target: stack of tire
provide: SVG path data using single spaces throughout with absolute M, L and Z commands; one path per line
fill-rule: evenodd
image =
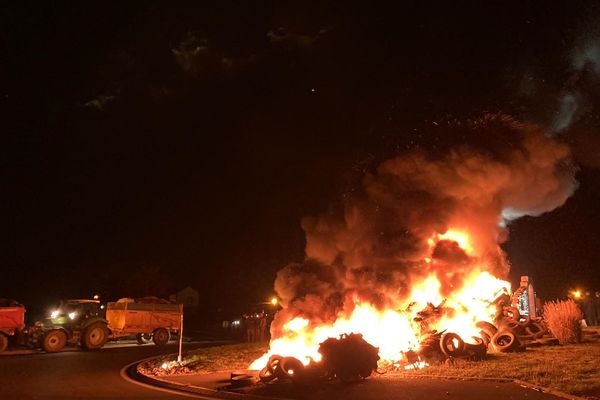
M 537 346 L 558 344 L 556 339 L 548 335 L 548 330 L 541 320 L 532 320 L 528 319 L 522 322 L 509 318 L 504 318 L 497 326 L 485 321 L 481 321 L 476 324 L 484 341 L 490 345 L 496 352 L 503 352 L 524 351 L 527 346 L 533 347 Z
M 423 338 L 418 354 L 420 359 L 430 364 L 450 359 L 460 359 L 477 361 L 483 359 L 487 353 L 487 343 L 479 337 L 473 337 L 470 341 L 466 341 L 459 335 L 453 332 L 440 332 L 430 334 Z
M 472 337 L 470 341 L 465 342 L 458 334 L 451 332 L 444 332 L 440 338 L 440 348 L 443 354 L 448 358 L 459 358 L 471 360 L 480 360 L 484 358 L 487 353 L 487 345 L 480 337 Z
M 319 365 L 313 362 L 306 366 L 299 360 L 293 357 L 285 357 L 278 355 L 274 355 L 269 358 L 266 366 L 259 373 L 259 378 L 261 382 L 266 383 L 277 381 L 282 382 L 290 381 L 296 383 L 301 383 L 314 381 L 322 378 L 324 374 Z

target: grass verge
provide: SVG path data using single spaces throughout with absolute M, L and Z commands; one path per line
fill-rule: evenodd
M 138 367 L 138 371 L 145 374 L 158 376 L 167 375 L 175 375 L 205 373 L 209 373 L 222 371 L 245 370 L 256 359 L 263 355 L 266 351 L 268 347 L 268 342 L 260 342 L 256 343 L 244 343 L 203 348 L 191 351 L 184 355 L 182 364 L 176 363 L 176 357 L 172 356 L 165 356 L 141 363 Z M 168 368 L 163 368 L 164 364 Z
M 586 343 L 558 346 L 531 348 L 521 353 L 507 353 L 489 354 L 485 361 L 460 363 L 451 367 L 433 365 L 423 369 L 403 372 L 401 376 L 432 375 L 458 377 L 511 378 L 577 395 L 600 395 L 600 342 L 586 342 Z
M 427 375 L 432 376 L 443 376 L 461 378 L 502 378 L 515 379 L 577 395 L 600 396 L 600 341 L 589 340 L 583 343 L 567 345 L 529 348 L 524 352 L 516 353 L 501 353 L 489 354 L 485 360 L 481 361 L 458 363 L 452 366 L 434 365 L 418 370 L 388 373 L 392 376 L 406 377 Z M 268 343 L 245 343 L 204 348 L 192 351 L 187 354 L 182 365 L 176 367 L 172 358 L 164 357 L 140 365 L 140 372 L 156 375 L 207 373 L 245 369 L 266 351 Z M 165 361 L 175 366 L 166 370 L 160 367 Z

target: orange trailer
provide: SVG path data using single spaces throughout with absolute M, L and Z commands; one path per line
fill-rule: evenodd
M 147 303 L 124 301 L 118 302 L 108 302 L 106 312 L 106 319 L 113 338 L 129 336 L 135 334 L 137 338 L 138 342 L 142 343 L 151 340 L 158 345 L 164 345 L 169 341 L 171 333 L 178 333 L 181 327 L 183 314 L 183 304 Z

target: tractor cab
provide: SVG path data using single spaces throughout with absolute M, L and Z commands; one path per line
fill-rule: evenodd
M 78 299 L 76 300 L 63 300 L 57 308 L 51 312 L 49 322 L 54 325 L 75 325 L 91 318 L 97 317 L 101 317 L 101 305 L 99 300 L 88 300 Z
M 60 351 L 66 344 L 77 345 L 89 350 L 101 348 L 110 336 L 106 321 L 103 316 L 103 308 L 99 300 L 76 299 L 74 300 L 63 300 L 58 307 L 51 312 L 49 317 L 36 323 L 32 333 L 32 338 L 37 342 L 48 352 Z

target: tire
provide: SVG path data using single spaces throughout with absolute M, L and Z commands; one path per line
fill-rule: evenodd
M 505 319 L 500 325 L 502 330 L 509 330 L 515 332 L 520 328 L 521 328 L 521 325 L 517 322 L 513 320 L 507 319 Z
M 283 359 L 283 357 L 279 355 L 272 355 L 269 359 L 267 363 L 267 368 L 269 372 L 274 373 L 279 364 Z
M 553 337 L 549 338 L 540 338 L 535 341 L 543 346 L 551 346 L 558 345 L 560 344 L 558 339 Z
M 266 367 L 259 372 L 259 378 L 261 382 L 266 383 L 272 381 L 275 377 L 271 371 Z
M 475 324 L 475 326 L 491 338 L 492 337 L 496 334 L 498 330 L 496 326 L 489 322 L 485 321 L 480 321 Z
M 463 355 L 465 347 L 465 343 L 459 335 L 451 332 L 447 332 L 442 335 L 440 342 L 440 348 L 443 353 L 448 357 L 458 357 Z
M 486 346 L 487 346 L 490 344 L 491 340 L 491 336 L 486 333 L 487 332 L 481 331 L 480 330 L 480 334 L 481 338 Z
M 163 328 L 159 328 L 155 330 L 153 334 L 152 339 L 155 345 L 159 346 L 163 346 L 167 344 L 170 339 L 170 335 L 169 331 Z
M 543 337 L 546 334 L 547 330 L 545 326 L 541 323 L 537 322 L 532 322 L 525 328 L 525 332 L 529 335 L 531 335 L 534 339 L 538 339 Z
M 301 361 L 293 357 L 286 357 L 281 360 L 279 367 L 283 376 L 288 379 L 293 380 L 301 380 L 304 370 L 304 366 Z
M 464 352 L 468 357 L 477 360 L 481 360 L 486 356 L 487 352 L 487 343 L 481 338 L 477 337 L 473 337 L 475 344 L 469 343 L 465 343 L 465 347 Z
M 42 346 L 45 351 L 50 353 L 53 352 L 57 352 L 63 349 L 66 344 L 67 336 L 65 332 L 61 330 L 51 330 L 44 335 L 42 343 Z
M 149 343 L 152 339 L 151 335 L 147 334 L 139 333 L 137 334 L 136 335 L 136 339 L 137 343 L 141 345 Z
M 93 350 L 102 348 L 108 339 L 109 332 L 107 327 L 105 323 L 101 322 L 96 322 L 87 327 L 84 332 L 81 340 L 81 344 L 83 348 L 89 350 Z
M 4 352 L 8 346 L 8 337 L 5 335 L 1 333 L 0 334 L 0 353 Z
M 239 388 L 249 386 L 255 383 L 255 377 L 252 375 L 247 374 L 245 375 L 241 375 L 233 377 L 230 380 L 230 386 L 233 388 Z
M 496 333 L 492 338 L 491 342 L 494 349 L 500 352 L 508 352 L 514 349 L 518 344 L 517 338 L 513 332 L 507 330 L 503 330 Z

